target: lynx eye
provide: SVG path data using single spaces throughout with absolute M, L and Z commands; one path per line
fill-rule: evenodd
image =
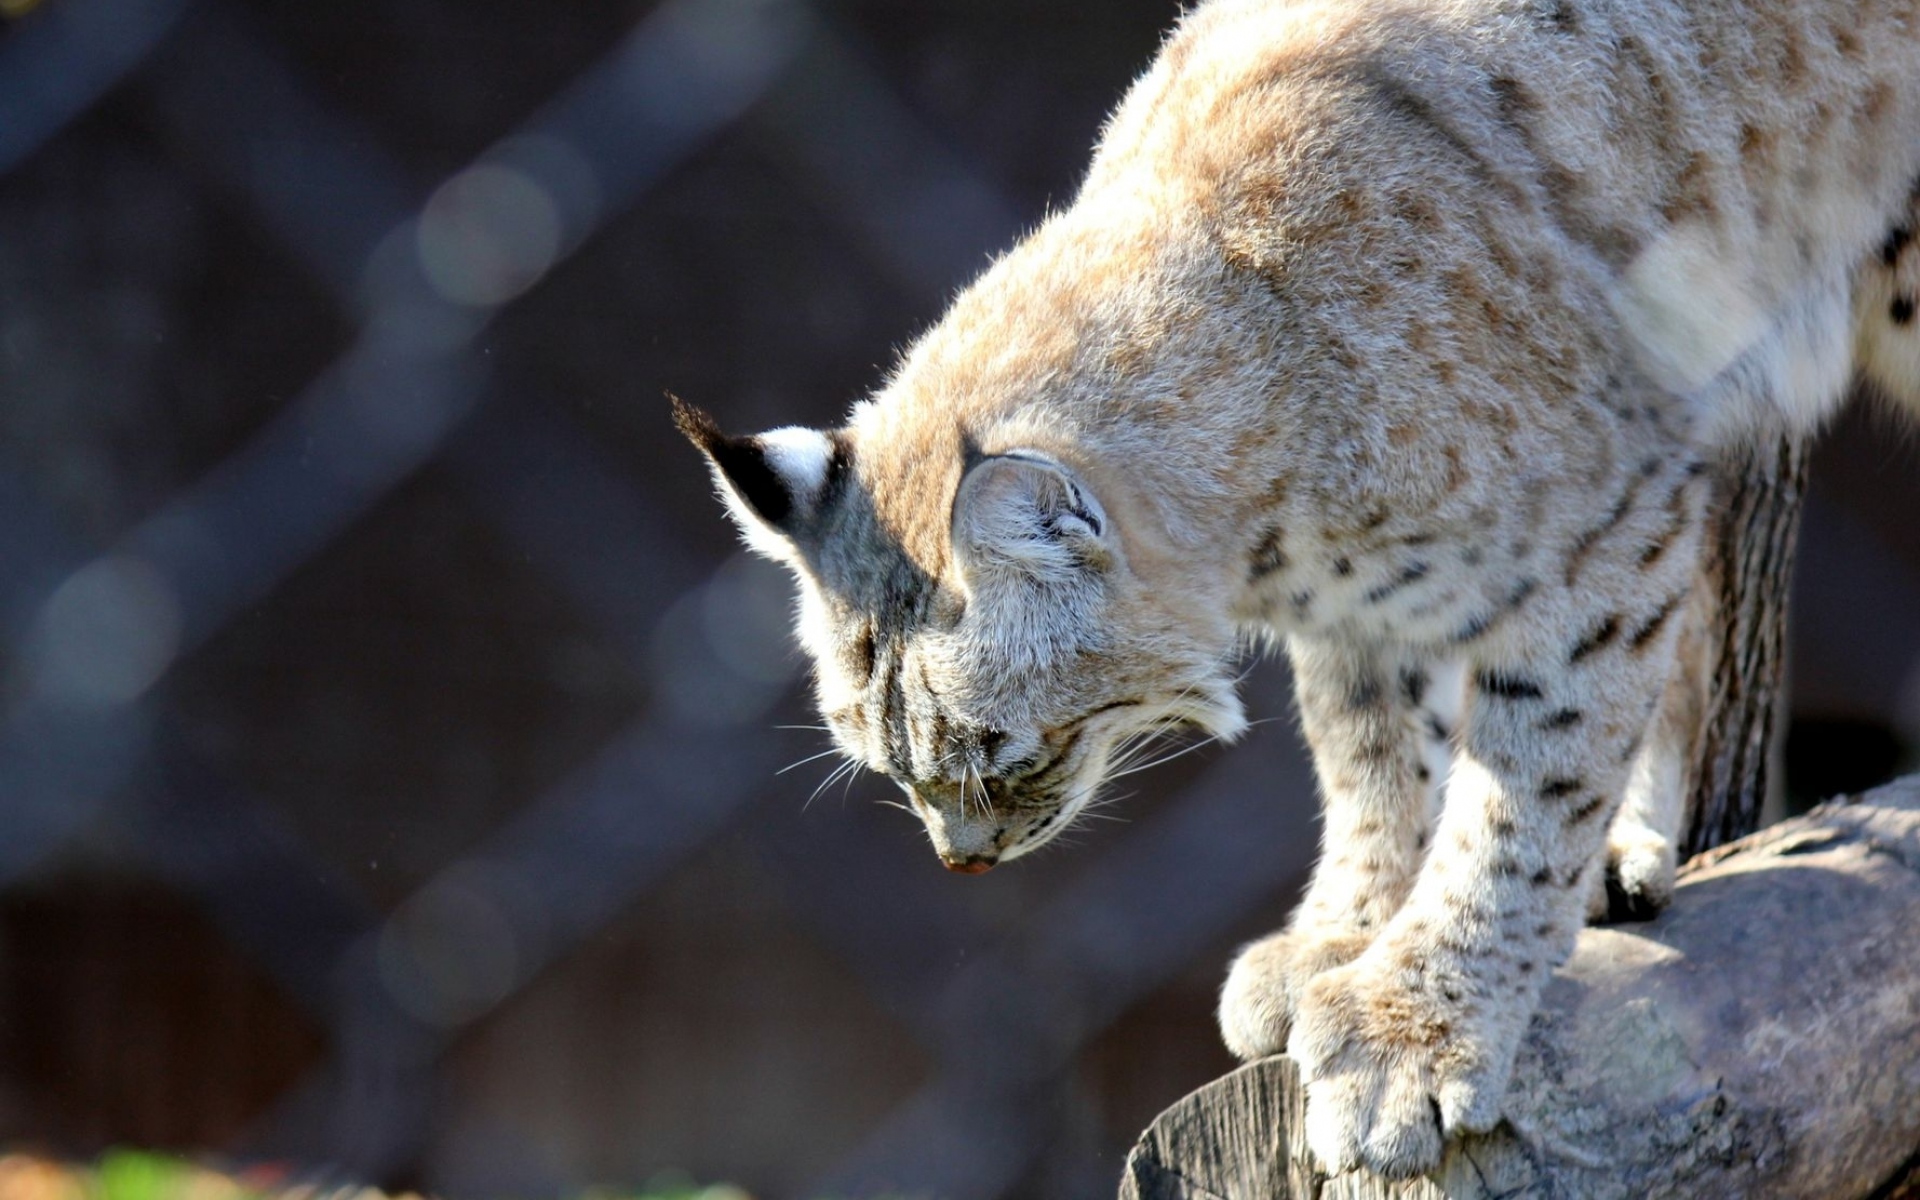
M 1011 781 L 1017 781 L 1035 772 L 1041 764 L 1039 757 L 1033 753 L 1002 765 L 997 772 L 1002 778 Z

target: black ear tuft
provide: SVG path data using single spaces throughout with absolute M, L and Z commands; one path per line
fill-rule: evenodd
M 789 426 L 742 439 L 721 432 L 718 422 L 674 394 L 667 394 L 674 407 L 674 425 L 704 453 L 722 487 L 734 516 L 748 532 L 755 525 L 793 541 L 806 513 L 816 510 L 845 463 L 842 446 L 828 433 Z M 763 551 L 776 554 L 770 543 L 754 542 Z
M 676 427 L 705 454 L 736 495 L 749 506 L 762 522 L 780 529 L 793 512 L 795 500 L 788 483 L 769 461 L 766 449 L 757 438 L 727 436 L 706 412 L 669 393 Z
M 672 418 L 678 431 L 704 453 L 710 453 L 712 445 L 726 438 L 717 424 L 709 414 L 669 391 L 666 395 L 672 407 Z

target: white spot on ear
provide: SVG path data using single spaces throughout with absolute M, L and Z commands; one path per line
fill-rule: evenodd
M 762 555 L 798 568 L 801 562 L 800 549 L 793 539 L 794 518 L 807 516 L 819 503 L 836 448 L 828 434 L 802 427 L 783 427 L 755 435 L 749 440 L 777 481 L 786 498 L 777 504 L 778 518 L 771 524 L 743 494 L 717 458 L 712 464 L 723 500 L 750 547 Z
M 801 505 L 810 505 L 824 483 L 833 452 L 832 441 L 820 431 L 802 427 L 783 427 L 757 435 L 756 439 L 765 451 L 769 464 L 786 482 L 790 492 Z

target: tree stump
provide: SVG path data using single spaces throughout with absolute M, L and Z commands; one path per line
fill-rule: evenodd
M 1680 842 L 1683 857 L 1696 854 L 1757 830 L 1768 789 L 1786 661 L 1786 622 L 1793 561 L 1807 481 L 1808 440 L 1782 435 L 1769 444 L 1728 454 L 1713 464 L 1713 492 L 1717 516 L 1704 558 L 1700 582 L 1710 614 L 1705 629 L 1689 633 L 1706 639 L 1711 661 L 1694 747 L 1689 822 Z
M 1550 983 L 1523 1046 L 1505 1108 L 1510 1119 L 1490 1133 L 1454 1142 L 1432 1178 L 1393 1184 L 1359 1173 L 1330 1178 L 1312 1169 L 1301 1131 L 1304 1098 L 1293 1063 L 1281 1057 L 1253 1063 L 1177 1102 L 1150 1126 L 1129 1158 L 1121 1192 L 1123 1200 L 1435 1198 L 1483 1200 L 1558 1197 L 1784 1197 L 1844 1200 L 1895 1195 L 1920 1142 L 1920 775 L 1835 804 L 1696 857 L 1683 868 L 1676 900 L 1658 919 L 1636 926 L 1588 929 Z

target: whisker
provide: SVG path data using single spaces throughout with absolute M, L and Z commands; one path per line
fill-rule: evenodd
M 1185 756 L 1220 741 L 1217 736 L 1210 736 L 1202 740 L 1176 750 L 1129 769 L 1112 773 L 1108 778 L 1119 778 L 1144 771 Z
M 837 767 L 819 783 L 803 804 L 803 814 L 815 799 L 836 780 L 846 778 L 849 785 L 854 774 L 862 765 L 856 760 L 848 759 Z
M 977 765 L 970 762 L 967 767 L 962 786 L 962 808 L 964 813 L 968 799 L 976 800 L 982 816 L 990 814 L 991 805 L 986 786 Z M 971 784 L 971 796 L 968 790 L 969 780 Z
M 1170 713 L 1148 727 L 1127 738 L 1120 750 L 1115 753 L 1108 769 L 1108 778 L 1127 773 L 1143 757 L 1150 752 L 1155 742 L 1184 723 L 1184 718 Z
M 1139 793 L 1128 792 L 1112 797 L 1089 800 L 1076 815 L 1076 821 L 1082 818 L 1124 824 L 1132 824 L 1131 819 L 1116 814 L 1104 812 L 1100 810 L 1131 798 Z
M 821 752 L 798 760 L 776 771 L 775 775 L 782 775 L 796 768 L 823 758 L 841 753 L 837 746 Z

